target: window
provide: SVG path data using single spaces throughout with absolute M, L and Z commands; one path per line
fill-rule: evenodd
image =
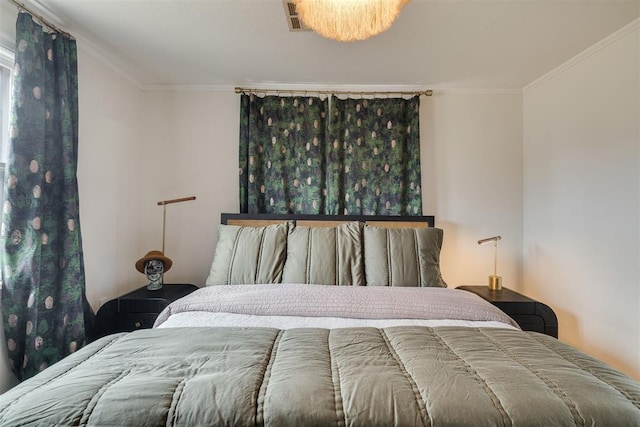
M 11 71 L 14 61 L 14 56 L 12 51 L 5 47 L 4 40 L 0 40 L 0 165 L 2 180 L 4 182 L 4 166 L 7 158 L 7 154 L 9 134 L 9 117 L 10 107 L 11 85 Z M 0 191 L 2 188 L 2 184 L 0 184 Z
M 11 90 L 12 70 L 14 63 L 14 52 L 8 47 L 16 44 L 4 36 L 0 32 L 0 200 L 4 201 L 4 185 L 5 181 L 4 177 L 7 158 L 10 133 L 9 132 L 9 116 L 11 104 L 10 99 L 12 91 Z M 0 287 L 2 284 L 2 279 L 0 274 Z

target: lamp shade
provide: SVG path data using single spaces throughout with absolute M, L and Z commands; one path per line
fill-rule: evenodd
M 339 41 L 350 41 L 363 40 L 385 31 L 390 28 L 398 16 L 401 10 L 410 0 L 294 0 L 297 12 L 300 16 L 304 24 L 319 34 L 327 38 Z

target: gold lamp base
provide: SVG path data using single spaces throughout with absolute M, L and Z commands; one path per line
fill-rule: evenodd
M 502 290 L 502 277 L 500 276 L 495 275 L 491 275 L 489 276 L 488 285 L 489 289 L 492 290 L 497 291 Z

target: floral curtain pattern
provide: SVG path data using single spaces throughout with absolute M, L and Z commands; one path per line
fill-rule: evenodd
M 323 101 L 315 97 L 290 97 L 268 96 L 262 98 L 244 93 L 241 99 L 240 149 L 240 212 L 259 213 L 349 214 L 372 215 L 422 215 L 420 162 L 419 95 L 411 98 L 338 99 L 333 97 Z
M 269 96 L 261 97 L 251 94 L 241 94 L 240 136 L 240 212 L 257 213 L 320 213 L 324 212 L 325 164 L 326 116 L 328 106 L 327 101 L 316 97 L 289 97 Z
M 389 215 L 422 215 L 420 159 L 419 95 L 409 99 L 395 98 L 354 99 L 333 99 L 329 129 L 330 144 L 327 157 L 329 167 L 327 193 L 327 214 Z
M 78 95 L 76 42 L 57 33 L 48 33 L 26 13 L 19 13 L 16 26 L 16 50 L 10 132 L 9 158 L 5 174 L 6 186 L 3 210 L 2 232 L 3 266 L 2 309 L 5 337 L 12 369 L 20 381 L 29 378 L 85 344 L 85 322 L 90 323 L 92 314 L 85 295 L 85 281 L 79 217 L 78 187 L 76 178 L 78 147 Z

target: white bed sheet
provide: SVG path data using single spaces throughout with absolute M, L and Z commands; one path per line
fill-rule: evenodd
M 164 323 L 160 324 L 157 328 L 186 327 L 264 327 L 282 329 L 305 328 L 316 328 L 331 329 L 353 327 L 373 327 L 378 328 L 398 326 L 426 326 L 430 327 L 449 326 L 484 327 L 518 329 L 510 325 L 496 321 L 476 321 L 449 319 L 433 319 L 429 320 L 419 319 L 371 319 L 324 317 L 278 316 L 268 316 L 218 312 L 211 312 L 193 311 L 172 314 Z

